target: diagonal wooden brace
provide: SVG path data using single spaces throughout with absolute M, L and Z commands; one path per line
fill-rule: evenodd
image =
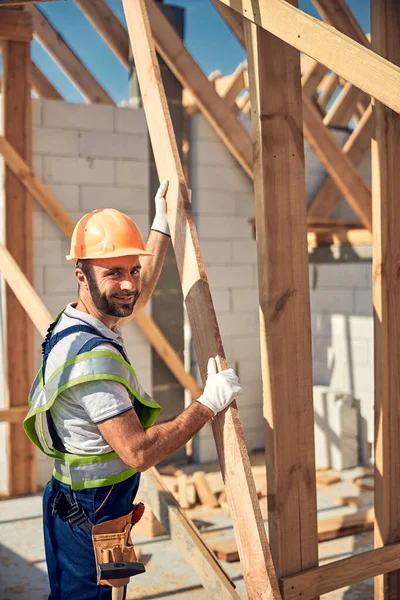
M 173 130 L 150 28 L 145 0 L 123 0 L 127 23 L 157 168 L 160 180 L 168 178 L 167 207 L 168 219 L 184 296 L 192 329 L 196 352 L 202 378 L 205 382 L 208 357 L 217 355 L 221 358 L 222 368 L 227 368 L 223 347 L 193 218 L 186 184 Z M 226 411 L 213 419 L 213 430 L 233 521 L 243 572 L 249 599 L 276 599 L 281 598 L 267 540 L 236 403 L 232 404 Z

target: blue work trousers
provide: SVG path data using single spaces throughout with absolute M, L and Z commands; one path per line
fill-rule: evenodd
M 46 559 L 51 592 L 48 600 L 111 600 L 112 587 L 97 585 L 97 579 L 95 558 L 91 534 L 78 527 L 74 527 L 68 522 L 63 520 L 58 516 L 52 516 L 52 503 L 58 490 L 71 495 L 71 487 L 58 481 L 53 478 L 46 486 L 43 498 L 44 533 Z M 132 509 L 132 503 L 136 495 L 141 474 L 136 474 L 127 480 L 112 486 L 74 491 L 78 501 L 85 510 L 92 523 L 96 524 L 128 514 Z

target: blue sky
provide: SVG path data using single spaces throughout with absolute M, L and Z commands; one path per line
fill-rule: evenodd
M 127 99 L 128 84 L 126 71 L 86 19 L 72 0 L 61 2 L 54 2 L 39 4 L 40 8 L 114 100 L 118 103 Z M 206 74 L 217 69 L 224 75 L 232 72 L 245 57 L 245 53 L 213 6 L 210 0 L 169 0 L 165 3 L 186 8 L 185 29 L 185 43 Z M 32 58 L 64 97 L 67 101 L 76 102 L 84 101 L 82 97 L 42 47 L 35 41 L 32 47 Z M 369 0 L 348 0 L 348 4 L 365 32 L 370 31 L 369 8 Z M 125 23 L 121 0 L 106 0 L 109 5 L 121 22 Z M 318 14 L 310 0 L 300 0 L 299 8 L 305 12 L 318 18 Z

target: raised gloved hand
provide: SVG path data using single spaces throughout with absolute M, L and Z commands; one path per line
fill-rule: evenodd
M 210 409 L 216 414 L 224 409 L 238 396 L 242 393 L 238 378 L 234 370 L 231 368 L 218 372 L 216 362 L 214 358 L 210 358 L 207 367 L 207 378 L 203 394 L 196 400 Z
M 164 180 L 159 187 L 157 193 L 155 197 L 155 216 L 152 224 L 151 229 L 158 231 L 166 235 L 170 236 L 166 210 L 166 203 L 165 196 L 168 186 L 168 180 Z

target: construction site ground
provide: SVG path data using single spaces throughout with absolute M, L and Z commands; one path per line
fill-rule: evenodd
M 43 600 L 48 598 L 48 586 L 42 536 L 41 493 L 15 499 L 0 500 L 0 600 Z M 141 560 L 146 565 L 146 574 L 133 578 L 128 588 L 127 599 L 151 600 L 155 598 L 199 600 L 209 600 L 210 596 L 201 586 L 195 573 L 185 562 L 184 558 L 166 535 L 152 538 L 134 535 L 134 545 L 140 548 Z M 318 520 L 357 512 L 373 506 L 372 476 L 371 469 L 362 467 L 338 472 L 318 472 Z M 198 504 L 186 511 L 209 543 L 232 539 L 233 535 L 232 524 L 227 506 L 211 508 Z M 320 564 L 335 561 L 373 548 L 373 535 L 372 530 L 357 534 L 319 543 Z M 373 600 L 373 579 L 322 596 L 322 600 Z M 218 464 L 180 465 L 179 469 L 188 475 L 187 481 L 190 486 L 192 472 L 203 470 L 211 487 L 217 497 L 223 488 Z M 256 486 L 259 492 L 262 513 L 267 525 L 265 468 L 261 454 L 251 456 Z M 221 561 L 223 566 L 235 584 L 239 595 L 246 599 L 246 592 L 239 561 L 231 562 Z M 350 497 L 351 506 L 337 505 L 338 497 Z M 173 489 L 173 476 L 163 476 L 168 486 Z M 355 478 L 362 476 L 362 489 L 353 483 Z

